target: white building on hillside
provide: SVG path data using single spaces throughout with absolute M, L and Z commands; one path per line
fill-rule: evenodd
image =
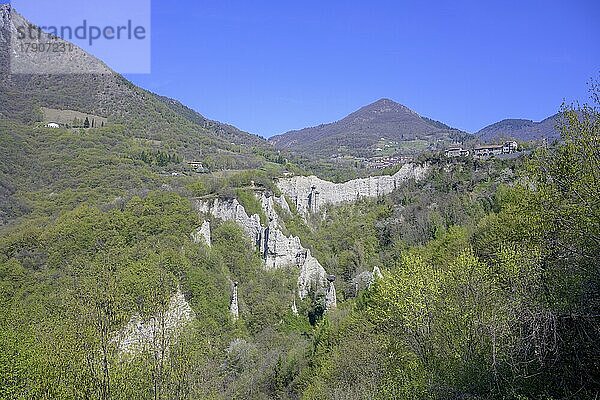
M 445 153 L 446 157 L 450 158 L 457 157 L 468 157 L 470 153 L 469 150 L 464 149 L 460 147 L 454 147 L 446 150 Z
M 508 154 L 510 154 L 516 152 L 518 149 L 518 145 L 516 141 L 508 141 L 504 143 L 503 148 L 503 153 Z

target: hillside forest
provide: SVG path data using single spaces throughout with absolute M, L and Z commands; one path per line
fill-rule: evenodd
M 279 212 L 289 234 L 297 235 L 336 280 L 338 307 L 325 312 L 317 292 L 297 304 L 297 316 L 290 307 L 298 272 L 292 267 L 265 271 L 258 252 L 238 224 L 212 219 L 212 246 L 194 242 L 189 235 L 204 219 L 192 206 L 192 198 L 237 198 L 248 209 L 261 214 L 249 187 L 277 193 L 273 180 L 286 172 L 320 174 L 315 165 L 299 165 L 261 147 L 230 145 L 226 158 L 208 154 L 206 166 L 222 166 L 246 154 L 262 161 L 242 163 L 245 169 L 188 175 L 177 147 L 154 150 L 119 123 L 85 132 L 65 129 L 48 129 L 24 122 L 1 120 L 2 192 L 0 246 L 0 399 L 597 399 L 600 392 L 600 132 L 598 87 L 592 89 L 592 105 L 562 107 L 561 139 L 522 158 L 506 160 L 447 159 L 436 153 L 418 159 L 431 166 L 425 180 L 406 182 L 389 195 L 330 207 L 306 219 L 294 209 Z M 134 314 L 162 329 L 172 294 L 180 291 L 188 302 L 194 317 L 181 330 L 138 352 L 123 352 L 117 336 Z M 356 276 L 379 267 L 383 275 L 370 286 L 356 290 Z M 240 318 L 232 319 L 229 307 L 232 281 L 239 282 Z

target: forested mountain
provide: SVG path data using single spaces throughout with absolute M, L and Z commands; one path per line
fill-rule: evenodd
M 277 149 L 288 149 L 311 157 L 326 157 L 334 155 L 351 155 L 359 157 L 368 157 L 378 155 L 384 147 L 393 146 L 396 154 L 416 154 L 432 145 L 442 142 L 446 143 L 466 137 L 466 133 L 420 115 L 404 106 L 388 99 L 381 99 L 356 111 L 339 121 L 314 127 L 288 132 L 268 139 Z
M 600 308 L 598 258 L 599 215 L 597 147 L 590 145 L 599 129 L 597 116 L 583 119 L 571 113 L 570 129 L 561 145 L 538 151 L 530 160 L 444 161 L 432 159 L 426 179 L 401 183 L 391 195 L 334 206 L 306 219 L 288 201 L 288 211 L 279 206 L 268 216 L 252 193 L 249 179 L 262 179 L 257 171 L 246 176 L 201 176 L 193 186 L 207 194 L 212 186 L 233 188 L 233 195 L 261 221 L 276 220 L 290 235 L 296 235 L 336 280 L 338 306 L 323 312 L 321 293 L 293 302 L 297 267 L 266 270 L 261 256 L 247 236 L 246 226 L 235 222 L 241 213 L 225 192 L 222 204 L 234 204 L 236 213 L 230 221 L 211 217 L 210 242 L 196 242 L 188 235 L 207 215 L 195 211 L 189 199 L 165 189 L 100 209 L 87 204 L 61 214 L 57 220 L 24 223 L 4 231 L 0 243 L 0 325 L 0 342 L 1 394 L 6 398 L 79 398 L 78 392 L 91 398 L 404 399 L 595 398 L 600 388 L 598 314 Z M 136 353 L 122 353 L 119 332 L 131 323 L 132 314 L 145 320 L 172 321 L 172 294 L 181 289 L 193 313 L 178 335 Z M 236 317 L 230 310 L 232 281 L 238 282 Z M 371 273 L 377 266 L 382 276 Z
M 207 171 L 266 167 L 279 159 L 265 139 L 245 133 L 232 126 L 209 120 L 174 100 L 158 96 L 136 86 L 111 70 L 101 61 L 74 47 L 74 55 L 57 61 L 62 71 L 73 71 L 59 75 L 9 74 L 10 37 L 16 34 L 16 27 L 30 24 L 9 5 L 1 4 L 0 15 L 0 110 L 2 168 L 0 172 L 0 224 L 39 208 L 32 203 L 44 204 L 50 208 L 59 208 L 65 203 L 75 204 L 83 199 L 109 199 L 122 195 L 158 188 L 166 182 L 162 175 L 186 171 L 186 161 L 201 161 Z M 89 115 L 90 129 L 82 129 L 85 122 L 61 124 L 61 129 L 48 129 L 44 125 L 56 116 Z M 28 63 L 46 62 L 33 54 Z M 51 110 L 52 116 L 43 114 Z
M 231 144 L 262 146 L 267 148 L 265 141 L 228 125 L 208 120 L 194 111 L 171 99 L 155 95 L 134 85 L 110 69 L 101 61 L 74 46 L 74 54 L 63 59 L 58 56 L 52 59 L 64 73 L 59 75 L 13 74 L 3 73 L 0 77 L 0 117 L 26 123 L 43 120 L 40 107 L 64 110 L 71 110 L 98 115 L 107 118 L 113 124 L 123 124 L 135 136 L 146 139 L 170 141 L 169 145 L 187 157 L 193 158 L 204 151 L 210 153 L 222 150 L 233 156 L 240 151 Z M 0 35 L 0 66 L 3 71 L 9 71 L 9 46 L 11 36 L 16 35 L 16 26 L 28 26 L 28 22 L 8 5 L 3 4 L 1 11 L 2 19 Z M 43 56 L 31 55 L 29 62 L 34 63 L 47 61 L 36 57 Z M 49 40 L 47 36 L 42 35 L 40 42 Z M 80 71 L 92 71 L 87 74 Z
M 477 138 L 487 142 L 496 140 L 507 139 L 511 139 L 519 141 L 528 141 L 546 139 L 552 140 L 559 138 L 560 134 L 557 126 L 560 121 L 560 114 L 555 114 L 539 122 L 535 122 L 531 120 L 521 119 L 506 119 L 495 123 L 485 127 L 480 130 L 475 134 Z

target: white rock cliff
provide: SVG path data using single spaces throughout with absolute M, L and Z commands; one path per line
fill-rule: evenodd
M 391 193 L 403 182 L 409 179 L 419 180 L 424 178 L 429 167 L 413 164 L 404 164 L 397 173 L 393 175 L 375 176 L 353 180 L 343 183 L 335 183 L 323 180 L 315 176 L 298 176 L 279 179 L 277 185 L 281 192 L 292 200 L 299 212 L 305 216 L 310 213 L 317 212 L 325 205 L 351 202 L 364 197 L 376 197 Z
M 277 204 L 284 210 L 289 212 L 289 206 L 284 198 L 268 195 L 263 193 L 259 197 L 263 210 L 269 219 L 269 226 L 263 227 L 260 222 L 260 217 L 256 214 L 249 216 L 242 205 L 235 199 L 195 200 L 194 204 L 197 211 L 209 214 L 219 219 L 236 222 L 244 231 L 259 251 L 267 269 L 273 269 L 293 266 L 299 268 L 298 287 L 299 298 L 304 299 L 312 289 L 316 290 L 328 287 L 326 279 L 327 273 L 319 262 L 311 255 L 309 250 L 303 247 L 298 237 L 285 235 L 282 231 L 282 224 L 273 204 Z
M 277 211 L 291 214 L 289 205 L 284 196 L 275 196 L 265 192 L 256 194 L 268 222 L 268 226 L 261 226 L 260 216 L 256 214 L 249 216 L 237 199 L 196 199 L 194 203 L 197 211 L 224 220 L 237 222 L 259 251 L 266 269 L 273 269 L 294 266 L 299 268 L 298 287 L 298 295 L 302 300 L 312 291 L 324 290 L 326 294 L 326 308 L 335 307 L 335 287 L 327 279 L 327 273 L 317 259 L 313 257 L 308 249 L 304 248 L 298 237 L 284 235 L 284 223 Z M 277 185 L 281 192 L 292 200 L 300 213 L 306 216 L 312 212 L 318 212 L 324 205 L 355 201 L 362 197 L 375 197 L 388 194 L 394 190 L 403 182 L 409 179 L 421 180 L 425 175 L 428 167 L 412 164 L 405 164 L 395 175 L 369 177 L 338 184 L 323 180 L 315 176 L 299 176 L 278 180 Z M 367 286 L 375 279 L 373 274 L 368 274 L 365 279 Z
M 145 350 L 158 351 L 167 349 L 170 342 L 176 338 L 181 329 L 195 317 L 195 315 L 191 307 L 179 289 L 171 298 L 167 309 L 162 312 L 158 312 L 145 320 L 138 315 L 133 315 L 125 327 L 119 334 L 117 338 L 119 351 L 130 354 L 140 352 Z M 165 349 L 160 348 L 164 345 Z
M 212 246 L 211 240 L 210 223 L 209 221 L 204 221 L 202 225 L 195 230 L 191 235 L 192 239 L 195 243 L 199 243 L 203 242 L 210 247 Z
M 334 285 L 335 277 L 331 276 L 328 279 L 329 286 L 326 293 L 325 298 L 325 310 L 328 310 L 333 309 L 337 307 L 337 299 L 336 290 Z
M 207 201 L 203 200 L 196 200 L 194 204 L 197 211 L 209 214 L 224 221 L 234 221 L 243 229 L 246 234 L 255 244 L 259 244 L 262 236 L 262 227 L 260 221 L 260 217 L 256 214 L 249 216 L 242 205 L 235 199 L 220 199 L 216 199 Z

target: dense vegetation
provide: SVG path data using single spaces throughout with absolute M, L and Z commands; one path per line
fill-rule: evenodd
M 597 111 L 586 108 L 578 111 L 566 110 L 561 144 L 551 149 L 541 149 L 520 171 L 520 178 L 514 184 L 499 186 L 490 202 L 478 195 L 488 183 L 482 182 L 470 192 L 463 187 L 452 187 L 458 182 L 446 176 L 444 195 L 431 198 L 427 211 L 420 213 L 408 212 L 395 233 L 389 218 L 393 214 L 384 202 L 375 203 L 365 212 L 366 204 L 349 206 L 341 219 L 334 217 L 322 227 L 325 253 L 335 254 L 342 277 L 357 266 L 370 267 L 375 262 L 384 262 L 385 278 L 322 322 L 315 333 L 310 377 L 304 394 L 304 398 L 509 398 L 526 399 L 597 398 L 600 390 L 600 270 L 597 265 L 600 258 L 600 153 L 598 146 L 600 127 Z M 377 219 L 388 221 L 379 233 L 379 243 L 370 239 L 376 235 Z M 419 243 L 432 235 L 433 239 L 424 244 L 408 247 L 408 243 Z M 345 233 L 336 238 L 330 233 L 340 230 Z M 345 242 L 347 233 L 354 233 L 355 237 Z M 387 252 L 397 248 L 398 252 L 390 257 Z
M 202 158 L 213 174 L 192 174 L 182 161 L 193 150 L 211 148 L 197 115 L 161 98 L 156 109 L 184 127 L 172 137 L 165 131 L 154 137 L 137 122 L 84 130 L 45 129 L 30 121 L 0 120 L 0 191 L 2 228 L 0 246 L 0 398 L 13 399 L 193 399 L 202 398 L 225 399 L 538 399 L 597 398 L 600 392 L 600 163 L 598 110 L 587 107 L 563 110 L 562 141 L 523 160 L 453 161 L 430 157 L 431 172 L 423 182 L 408 182 L 389 196 L 334 207 L 305 221 L 297 212 L 281 213 L 287 233 L 297 235 L 337 280 L 339 307 L 323 314 L 314 298 L 298 303 L 299 317 L 291 313 L 297 270 L 264 271 L 261 259 L 239 226 L 212 219 L 212 247 L 193 242 L 190 233 L 202 222 L 189 197 L 233 197 L 266 220 L 253 193 L 258 190 L 277 191 L 272 179 L 287 170 L 304 171 L 276 153 L 246 141 Z M 118 334 L 134 314 L 146 319 L 166 313 L 171 295 L 180 288 L 196 315 L 192 322 L 167 342 L 133 355 L 119 351 Z M 358 275 L 379 266 L 385 277 L 356 292 Z M 232 319 L 228 311 L 232 282 L 239 282 L 240 320 Z
M 167 192 L 153 192 L 143 198 L 135 197 L 121 207 L 104 211 L 85 205 L 65 214 L 43 230 L 29 225 L 13 229 L 4 236 L 0 247 L 1 311 L 0 317 L 3 328 L 0 334 L 0 397 L 5 398 L 194 398 L 221 394 L 227 398 L 254 391 L 273 382 L 271 374 L 289 367 L 285 359 L 273 358 L 277 353 L 285 354 L 300 339 L 295 331 L 303 329 L 288 310 L 294 283 L 289 271 L 263 272 L 261 262 L 238 226 L 226 222 L 214 229 L 213 248 L 191 242 L 189 234 L 199 221 L 188 200 Z M 119 353 L 116 333 L 134 313 L 146 318 L 167 307 L 170 296 L 178 286 L 186 293 L 197 318 L 168 350 L 159 354 L 149 351 L 132 357 Z M 242 322 L 236 323 L 227 316 L 231 280 L 240 280 Z M 261 361 L 270 373 L 257 378 L 254 363 Z M 256 336 L 262 339 L 250 343 L 245 340 Z

